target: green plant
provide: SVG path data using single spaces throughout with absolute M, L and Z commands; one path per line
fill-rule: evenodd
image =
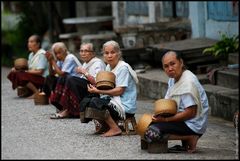
M 47 7 L 48 2 L 33 2 L 35 3 L 28 1 L 30 2 L 14 2 L 17 3 L 20 10 L 21 11 L 16 14 L 12 13 L 11 11 L 5 10 L 2 11 L 2 21 L 1 19 L 2 25 L 1 23 L 2 29 L 2 45 L 2 51 L 1 55 L 2 61 L 1 60 L 2 65 L 11 66 L 12 66 L 13 59 L 21 57 L 26 58 L 28 57 L 29 52 L 27 48 L 27 41 L 29 36 L 33 34 L 43 35 L 47 30 L 49 25 L 48 24 L 48 19 L 46 5 Z
M 238 51 L 239 49 L 239 36 L 237 35 L 231 36 L 233 37 L 229 37 L 224 33 L 222 33 L 220 32 L 221 39 L 217 43 L 210 47 L 203 50 L 203 54 L 211 54 L 216 57 L 219 58 L 225 58 L 227 57 L 229 53 L 233 53 Z

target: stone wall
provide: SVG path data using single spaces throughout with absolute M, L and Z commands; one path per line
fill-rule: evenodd
M 146 47 L 153 44 L 157 44 L 159 43 L 187 39 L 191 37 L 191 35 L 190 24 L 188 20 L 184 19 L 177 19 L 179 20 L 175 20 L 168 22 L 162 22 L 146 24 L 136 25 L 130 25 L 132 26 L 127 25 L 119 27 L 114 28 L 114 30 L 121 38 L 122 42 L 121 42 L 123 47 L 126 48 L 141 48 Z

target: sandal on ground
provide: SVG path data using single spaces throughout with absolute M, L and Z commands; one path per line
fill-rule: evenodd
M 187 152 L 187 149 L 184 147 L 180 145 L 176 145 L 170 148 L 168 148 L 168 151 L 171 152 L 176 153 L 183 152 Z
M 67 116 L 63 116 L 57 113 L 53 114 L 50 116 L 50 119 L 61 119 L 70 118 Z

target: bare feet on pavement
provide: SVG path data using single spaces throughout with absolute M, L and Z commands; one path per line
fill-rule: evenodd
M 117 129 L 111 129 L 109 130 L 105 133 L 100 136 L 107 137 L 116 136 L 121 134 L 122 132 L 120 128 L 115 128 Z
M 188 147 L 188 151 L 187 149 L 188 153 L 194 153 L 196 150 L 197 140 L 198 142 L 199 136 L 195 135 L 192 135 L 189 140 L 187 140 Z

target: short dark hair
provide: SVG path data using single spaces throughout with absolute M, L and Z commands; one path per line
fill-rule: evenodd
M 183 61 L 182 54 L 183 53 L 176 51 L 172 50 L 168 50 L 163 54 L 162 59 L 163 62 L 163 58 L 166 54 L 170 53 L 174 53 L 175 54 L 177 59 L 180 60 L 182 59 Z
M 161 60 L 162 60 L 163 63 L 163 59 L 166 54 L 173 53 L 176 55 L 176 59 L 180 61 L 181 59 L 183 63 L 183 69 L 187 69 L 186 65 L 185 64 L 183 59 L 182 54 L 181 52 L 172 50 L 170 50 L 166 51 L 163 55 Z
M 34 37 L 37 43 L 39 43 L 39 48 L 41 48 L 42 40 L 42 39 L 39 35 L 35 34 L 31 35 Z

